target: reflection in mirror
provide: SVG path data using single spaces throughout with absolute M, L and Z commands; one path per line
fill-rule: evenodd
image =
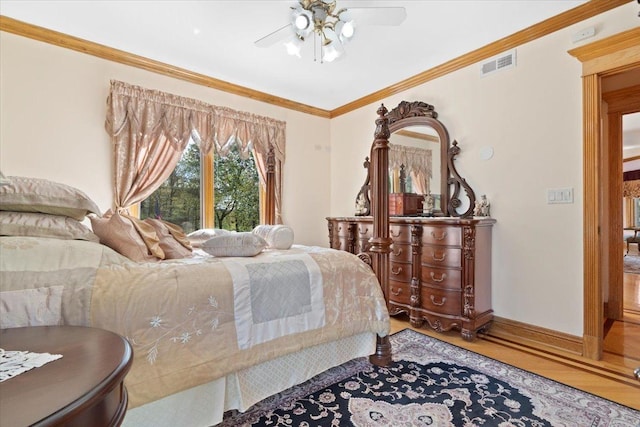
M 435 212 L 440 212 L 441 167 L 441 150 L 440 139 L 436 131 L 431 126 L 411 126 L 399 130 L 390 136 L 389 167 L 390 191 L 393 208 L 392 214 L 432 216 Z M 399 201 L 403 201 L 402 209 L 397 209 Z M 401 180 L 401 174 L 405 176 Z M 409 206 L 405 206 L 408 202 Z

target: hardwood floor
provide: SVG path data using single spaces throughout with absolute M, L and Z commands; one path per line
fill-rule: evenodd
M 406 328 L 410 328 L 425 334 L 520 368 L 619 403 L 640 410 L 640 382 L 615 375 L 611 375 L 607 369 L 600 369 L 588 360 L 574 356 L 565 358 L 558 355 L 485 336 L 480 336 L 473 342 L 464 341 L 460 336 L 459 332 L 455 331 L 440 333 L 425 328 L 421 329 L 411 328 L 407 317 L 395 316 L 391 320 L 391 327 L 392 333 Z M 626 342 L 635 341 L 629 345 L 638 345 L 637 335 L 635 339 L 627 340 L 625 327 L 620 333 L 616 333 L 608 337 L 609 344 L 620 339 L 625 352 L 627 351 Z M 617 363 L 627 363 L 630 368 L 640 366 L 640 361 L 616 355 Z

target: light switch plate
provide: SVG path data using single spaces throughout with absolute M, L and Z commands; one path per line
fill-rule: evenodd
M 555 189 L 547 189 L 547 204 L 565 204 L 574 202 L 573 192 L 573 188 L 559 188 Z

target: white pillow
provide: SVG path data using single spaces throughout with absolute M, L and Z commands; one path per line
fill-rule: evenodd
M 191 244 L 195 248 L 200 248 L 205 242 L 213 237 L 230 234 L 231 231 L 223 229 L 217 229 L 200 229 L 187 234 L 187 237 Z
M 294 241 L 294 233 L 291 227 L 284 225 L 260 225 L 254 228 L 253 233 L 263 238 L 267 242 L 268 248 L 275 249 L 289 249 L 292 245 Z
M 214 237 L 206 241 L 202 246 L 202 250 L 214 256 L 221 257 L 241 257 L 254 256 L 258 254 L 267 246 L 267 242 L 261 237 L 250 232 L 240 232 L 238 233 L 231 233 Z

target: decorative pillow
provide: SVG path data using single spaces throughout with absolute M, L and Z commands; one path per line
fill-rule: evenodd
M 24 212 L 0 211 L 0 235 L 7 236 L 22 236 L 47 237 L 74 240 L 86 240 L 94 242 L 98 242 L 99 238 L 86 226 L 74 219 L 66 216 L 53 215 L 40 213 Z
M 217 229 L 200 229 L 192 232 L 187 235 L 188 240 L 193 248 L 200 248 L 205 242 L 213 237 L 225 235 L 232 233 L 231 231 L 223 229 Z
M 191 246 L 182 228 L 174 224 L 161 220 L 150 218 L 148 218 L 143 221 L 149 224 L 154 228 L 159 239 L 159 244 L 164 253 L 165 259 L 179 259 L 192 256 L 192 251 Z
M 237 233 L 231 233 L 224 235 L 214 237 L 206 241 L 202 246 L 202 250 L 214 256 L 221 257 L 241 257 L 254 256 L 260 253 L 267 245 L 266 241 L 259 236 L 250 232 L 241 232 Z
M 0 210 L 9 211 L 36 212 L 67 216 L 80 221 L 89 213 L 100 214 L 100 209 L 87 195 L 78 189 L 71 186 L 43 179 L 11 176 L 9 184 L 0 186 Z
M 154 261 L 165 257 L 160 248 L 161 256 L 156 257 L 150 250 L 145 241 L 134 224 L 129 217 L 123 216 L 116 213 L 101 218 L 90 216 L 93 231 L 99 238 L 101 243 L 111 248 L 130 259 L 137 262 Z M 151 231 L 156 239 L 155 231 L 151 227 Z
M 260 236 L 267 242 L 268 248 L 275 249 L 290 249 L 294 241 L 294 233 L 291 227 L 284 225 L 260 225 L 254 228 L 253 233 Z

